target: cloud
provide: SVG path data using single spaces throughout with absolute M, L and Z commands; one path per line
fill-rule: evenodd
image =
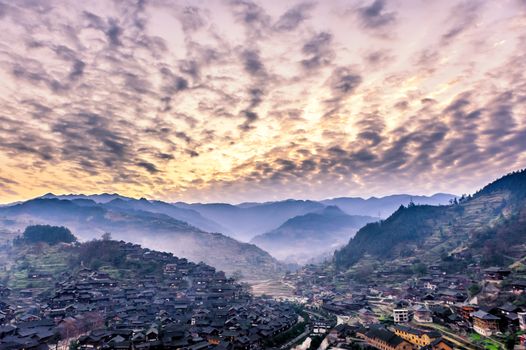
M 195 80 L 199 78 L 199 74 L 200 70 L 199 64 L 194 60 L 181 60 L 179 64 L 179 68 L 182 73 L 185 74 L 189 75 L 191 77 Z
M 138 166 L 147 170 L 149 173 L 154 174 L 158 173 L 159 171 L 155 165 L 149 162 L 143 161 L 141 161 L 137 163 L 137 167 Z
M 252 124 L 259 119 L 259 117 L 257 113 L 249 110 L 246 110 L 242 112 L 242 113 L 245 118 L 245 121 L 239 126 L 240 130 L 244 131 L 244 132 L 248 131 L 252 128 Z
M 491 175 L 526 166 L 524 151 L 526 87 L 524 45 L 518 2 L 512 2 L 507 12 L 494 3 L 466 1 L 423 3 L 413 7 L 405 3 L 365 0 L 352 7 L 351 21 L 343 3 L 300 2 L 285 6 L 259 1 L 238 0 L 218 2 L 206 7 L 197 2 L 187 6 L 163 0 L 107 3 L 99 1 L 69 5 L 59 0 L 53 4 L 26 2 L 4 4 L 0 9 L 0 73 L 4 79 L 0 91 L 0 171 L 3 178 L 17 182 L 7 185 L 14 194 L 3 194 L 12 200 L 42 192 L 41 188 L 95 191 L 101 188 L 133 194 L 153 193 L 166 198 L 201 200 L 272 199 L 292 197 L 384 194 L 394 190 L 423 192 L 451 190 L 465 192 Z M 484 166 L 485 174 L 475 171 Z
M 315 69 L 326 65 L 330 63 L 334 55 L 331 47 L 332 35 L 327 32 L 320 32 L 311 37 L 302 47 L 302 52 L 309 57 L 304 59 L 301 62 L 304 68 L 309 69 Z
M 3 177 L 0 177 L 0 184 L 7 185 L 5 184 L 15 185 L 20 183 L 16 181 L 15 180 Z
M 261 88 L 257 87 L 251 87 L 248 92 L 250 97 L 250 100 L 249 109 L 252 109 L 256 107 L 261 103 L 263 98 L 264 92 Z
M 308 3 L 301 3 L 294 6 L 289 9 L 281 16 L 279 18 L 274 25 L 275 30 L 280 31 L 291 31 L 295 30 L 298 26 L 308 18 L 308 12 L 312 10 L 316 4 L 307 2 Z
M 365 55 L 364 59 L 369 65 L 375 68 L 380 67 L 385 67 L 390 63 L 395 60 L 395 56 L 392 54 L 391 50 L 383 49 L 379 49 L 381 50 L 377 50 L 371 51 Z
M 166 67 L 162 67 L 160 72 L 164 81 L 163 92 L 169 96 L 171 96 L 177 93 L 185 90 L 189 88 L 189 81 L 184 78 L 180 76 L 175 75 L 170 69 Z
M 243 61 L 243 66 L 246 72 L 253 76 L 262 76 L 266 74 L 266 71 L 264 65 L 261 60 L 259 54 L 256 50 L 245 50 L 241 53 L 241 57 Z
M 357 11 L 362 24 L 365 28 L 372 29 L 379 29 L 384 28 L 392 24 L 396 21 L 396 12 L 390 12 L 386 10 L 386 0 L 374 0 L 370 5 L 359 8 Z
M 203 11 L 200 8 L 192 6 L 186 6 L 183 10 L 180 16 L 180 20 L 182 24 L 183 31 L 189 31 L 191 32 L 196 31 L 204 27 L 206 23 L 206 21 L 201 12 Z
M 346 67 L 340 67 L 335 69 L 329 80 L 329 85 L 334 94 L 341 96 L 346 96 L 350 94 L 359 86 L 362 81 L 362 77 L 354 72 L 350 69 Z
M 362 82 L 362 77 L 358 74 L 348 67 L 336 67 L 327 81 L 326 84 L 329 88 L 331 92 L 331 98 L 324 100 L 327 109 L 325 112 L 324 117 L 331 117 L 338 113 L 347 97 L 349 97 L 358 87 Z
M 110 46 L 119 46 L 123 43 L 121 43 L 122 28 L 118 25 L 116 20 L 114 19 L 110 19 L 108 25 L 108 27 L 105 33 L 109 41 Z
M 229 3 L 231 4 L 235 17 L 245 26 L 248 41 L 261 38 L 263 34 L 269 30 L 270 26 L 271 18 L 263 8 L 254 2 L 247 0 L 233 0 Z
M 471 27 L 473 27 L 478 16 L 479 11 L 482 3 L 478 1 L 465 1 L 458 4 L 453 7 L 450 12 L 447 22 L 449 26 L 448 30 L 441 36 L 441 40 L 442 44 L 448 44 L 453 40 Z

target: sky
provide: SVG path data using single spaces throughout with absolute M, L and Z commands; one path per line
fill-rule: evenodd
M 378 196 L 396 193 L 429 194 L 440 192 L 469 194 L 500 175 L 526 167 L 526 1 L 333 0 L 307 1 L 194 0 L 190 1 L 146 0 L 82 1 L 0 0 L 0 204 L 47 194 L 117 192 L 123 195 L 195 202 L 234 202 L 305 198 L 317 199 L 342 196 Z

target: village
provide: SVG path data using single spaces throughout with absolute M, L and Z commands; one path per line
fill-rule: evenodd
M 431 265 L 417 274 L 408 273 L 408 266 L 401 264 L 391 264 L 372 271 L 364 279 L 351 281 L 344 273 L 338 273 L 323 265 L 309 265 L 285 277 L 286 283 L 293 283 L 296 287 L 294 296 L 286 299 L 302 303 L 310 310 L 322 310 L 338 316 L 338 326 L 323 331 L 326 345 L 324 349 L 352 349 L 369 346 L 380 350 L 425 349 L 449 350 L 454 349 L 490 349 L 507 348 L 524 349 L 526 342 L 526 276 L 524 272 L 498 267 L 481 268 L 474 264 L 461 273 L 448 274 L 440 265 Z
M 254 349 L 263 348 L 275 337 L 294 327 L 301 318 L 291 304 L 268 299 L 252 298 L 247 288 L 209 266 L 202 263 L 196 264 L 169 254 L 144 249 L 135 244 L 112 241 L 116 249 L 126 254 L 127 259 L 140 259 L 162 262 L 163 270 L 161 275 L 150 274 L 128 279 L 113 279 L 109 274 L 84 267 L 72 273 L 65 272 L 57 279 L 45 273 L 36 273 L 27 277 L 37 280 L 45 280 L 50 285 L 54 285 L 50 294 L 30 289 L 14 290 L 0 285 L 0 349 L 193 349 Z
M 307 265 L 282 277 L 282 282 L 295 288 L 290 296 L 254 296 L 249 285 L 242 283 L 203 263 L 194 263 L 171 254 L 145 249 L 136 244 L 102 240 L 89 243 L 101 256 L 105 254 L 120 261 L 119 266 L 144 266 L 137 270 L 110 269 L 98 260 L 55 274 L 37 266 L 29 269 L 25 277 L 29 283 L 22 288 L 0 284 L 0 349 L 192 349 L 290 349 L 307 339 L 312 340 L 310 349 L 332 349 L 427 350 L 524 348 L 526 329 L 526 275 L 519 269 L 494 267 L 482 268 L 476 263 L 454 273 L 442 264 L 402 263 L 377 266 L 373 269 L 358 267 L 350 273 L 335 270 L 328 264 Z M 81 253 L 84 244 L 75 243 L 58 245 L 53 252 Z

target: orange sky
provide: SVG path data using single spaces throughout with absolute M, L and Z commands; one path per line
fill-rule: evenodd
M 13 2 L 0 7 L 0 204 L 49 193 L 88 193 L 111 192 L 169 200 L 238 202 L 290 198 L 322 198 L 340 196 L 364 196 L 400 193 L 470 192 L 504 173 L 526 166 L 526 4 L 519 0 L 495 1 L 259 1 L 123 1 L 78 2 L 58 1 Z

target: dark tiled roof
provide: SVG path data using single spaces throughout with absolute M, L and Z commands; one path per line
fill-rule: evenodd
M 499 320 L 499 318 L 484 311 L 480 310 L 473 313 L 472 312 L 472 317 L 473 317 L 485 320 Z
M 402 338 L 391 332 L 383 328 L 372 328 L 365 334 L 368 338 L 380 340 L 388 344 L 393 347 L 395 347 L 404 341 Z

